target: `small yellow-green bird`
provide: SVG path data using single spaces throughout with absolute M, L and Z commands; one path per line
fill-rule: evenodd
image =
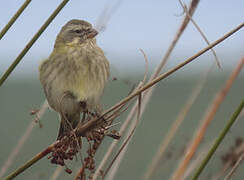
M 75 19 L 70 21 L 63 26 L 56 39 L 53 51 L 47 60 L 43 61 L 39 66 L 40 80 L 44 90 L 45 95 L 50 107 L 60 114 L 61 122 L 58 136 L 58 140 L 75 128 L 79 122 L 81 113 L 87 111 L 100 112 L 100 98 L 103 92 L 106 83 L 109 77 L 109 63 L 102 50 L 96 43 L 95 37 L 98 33 L 92 26 L 91 24 L 83 20 L 77 20 Z

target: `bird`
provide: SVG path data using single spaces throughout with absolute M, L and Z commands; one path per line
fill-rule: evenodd
M 50 55 L 47 59 L 40 63 L 39 68 L 39 78 L 44 91 L 44 93 L 50 107 L 60 115 L 60 126 L 57 139 L 58 141 L 70 133 L 70 131 L 77 127 L 82 113 L 84 117 L 84 113 L 91 111 L 98 113 L 101 113 L 101 104 L 100 100 L 104 90 L 104 88 L 108 81 L 110 72 L 109 62 L 105 56 L 103 50 L 96 44 L 96 38 L 98 31 L 94 29 L 90 23 L 84 20 L 72 19 L 63 26 L 57 36 L 52 53 Z

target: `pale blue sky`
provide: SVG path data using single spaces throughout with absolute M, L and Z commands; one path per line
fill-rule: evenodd
M 120 70 L 128 65 L 131 70 L 135 69 L 139 70 L 144 68 L 144 61 L 139 49 L 140 47 L 145 51 L 149 58 L 150 67 L 157 65 L 172 39 L 183 17 L 177 15 L 181 14 L 182 10 L 178 0 L 123 0 L 118 8 L 112 15 L 105 32 L 101 33 L 98 37 L 98 43 L 105 52 L 113 67 Z M 20 65 L 16 69 L 15 75 L 21 72 L 35 72 L 37 75 L 37 68 L 40 60 L 46 58 L 52 50 L 55 38 L 61 27 L 70 19 L 83 19 L 95 24 L 98 18 L 106 6 L 112 6 L 117 2 L 110 0 L 92 0 L 88 1 L 80 0 L 71 0 L 50 25 L 24 58 Z M 23 48 L 61 1 L 60 0 L 44 1 L 33 0 L 28 7 L 15 23 L 10 31 L 4 37 L 0 42 L 0 73 L 2 73 L 12 62 Z M 213 1 L 201 0 L 194 16 L 195 20 L 211 42 L 217 39 L 244 21 L 244 0 L 238 0 L 233 1 L 225 0 L 217 0 Z M 172 66 L 176 63 L 181 62 L 195 53 L 206 45 L 192 24 L 190 24 L 177 45 L 171 57 L 173 59 Z M 215 48 L 220 59 L 222 59 L 222 66 L 226 67 L 236 63 L 241 56 L 244 55 L 244 29 L 243 29 Z M 20 7 L 24 0 L 11 0 L 3 2 L 0 8 L 0 28 L 2 29 L 18 8 Z M 209 53 L 203 56 L 206 60 L 195 63 L 197 67 L 208 64 L 213 60 L 213 56 Z

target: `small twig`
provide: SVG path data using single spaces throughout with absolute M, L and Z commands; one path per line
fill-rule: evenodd
M 162 158 L 169 144 L 173 138 L 175 134 L 193 105 L 195 102 L 205 84 L 208 76 L 213 66 L 211 66 L 211 68 L 205 72 L 205 73 L 190 94 L 191 94 L 187 101 L 178 114 L 178 115 L 172 125 L 169 129 L 167 133 L 165 138 L 162 139 L 162 142 L 161 142 L 157 152 L 153 158 L 153 159 L 146 172 L 144 176 L 144 179 L 147 180 L 151 179 L 154 173 L 158 166 L 158 164 Z
M 231 166 L 231 163 L 233 162 L 228 161 L 228 162 L 224 164 L 224 167 L 220 170 L 222 171 L 218 172 L 219 173 L 212 178 L 210 179 L 213 180 L 221 180 L 221 177 L 225 176 L 224 175 Z
M 142 87 L 137 91 L 134 93 L 133 93 L 122 100 L 107 110 L 101 115 L 104 116 L 121 106 L 121 105 L 126 103 L 138 95 L 142 92 L 153 86 L 157 83 L 163 79 L 167 78 L 167 77 L 175 72 L 186 65 L 191 62 L 195 59 L 221 42 L 243 27 L 244 27 L 244 23 L 242 23 L 234 29 L 232 30 L 228 33 L 223 36 L 219 39 L 214 42 L 205 48 L 201 50 L 196 54 L 192 56 L 186 60 L 182 63 L 173 68 L 167 72 L 162 74 L 148 83 Z M 92 124 L 93 124 L 93 122 L 89 123 Z M 90 126 L 89 124 L 88 126 Z
M 201 35 L 207 44 L 210 45 L 210 44 L 207 38 L 201 29 L 198 25 L 194 20 L 190 14 L 186 5 L 180 0 L 179 1 L 179 2 L 181 5 L 183 9 L 187 16 L 191 21 Z M 217 66 L 220 68 L 221 68 L 220 62 L 218 58 L 216 53 L 212 47 L 211 50 L 215 58 Z
M 110 146 L 109 147 L 101 162 L 100 163 L 93 176 L 93 180 L 96 180 L 100 174 L 100 173 L 108 160 L 110 157 L 112 153 L 118 142 L 117 140 L 114 140 Z M 130 113 L 133 112 L 133 108 L 137 107 L 138 106 L 133 106 L 133 107 L 127 118 L 124 122 L 120 128 L 119 133 L 121 135 L 123 135 L 127 127 L 128 126 L 131 119 L 131 118 L 129 117 L 134 116 Z M 139 87 L 141 87 L 142 83 L 139 83 L 139 84 L 135 90 L 134 91 L 138 90 Z M 136 102 L 135 104 L 137 104 Z
M 132 137 L 135 131 L 140 119 L 140 115 L 141 103 L 141 94 L 139 94 L 138 101 L 138 110 L 136 122 L 133 127 L 128 136 L 125 140 L 122 145 L 119 149 L 119 150 L 115 156 L 112 160 L 108 167 L 104 172 L 102 178 L 102 180 L 104 180 L 104 179 L 108 172 L 111 168 L 114 163 L 119 156 L 120 154 L 128 144 Z
M 142 79 L 143 84 L 145 84 L 148 74 L 149 68 L 149 64 L 148 66 L 149 62 L 148 59 L 144 51 L 142 50 L 144 49 L 139 49 L 143 55 L 144 56 L 145 64 L 145 71 L 143 81 Z
M 197 180 L 200 175 L 202 171 L 205 167 L 211 158 L 212 156 L 215 152 L 220 144 L 223 140 L 225 136 L 229 131 L 232 126 L 236 120 L 238 116 L 244 107 L 244 99 L 243 99 L 239 106 L 238 106 L 236 110 L 232 115 L 229 121 L 221 132 L 217 139 L 205 158 L 200 166 L 196 172 L 193 178 L 193 180 Z
M 183 178 L 181 179 L 183 180 L 187 180 L 188 178 L 196 168 L 201 163 L 203 159 L 206 155 L 209 149 L 209 147 L 210 149 L 214 141 L 212 140 L 211 142 L 205 145 L 200 149 L 195 158 L 195 159 L 192 160 L 184 174 Z
M 118 142 L 119 141 L 114 140 L 110 146 L 109 147 L 107 151 L 99 165 L 99 166 L 95 172 L 94 177 L 93 175 L 93 180 L 95 180 L 97 179 L 100 172 L 105 165 L 105 164 L 108 160 L 112 153 Z M 119 131 L 119 134 L 122 135 L 124 134 L 124 132 L 129 124 L 131 120 L 134 113 L 135 109 L 137 109 L 137 101 L 134 106 L 132 108 L 128 116 L 122 125 Z M 141 48 L 140 50 L 144 57 L 145 63 L 146 61 L 144 77 L 142 82 L 140 82 L 134 91 L 138 90 L 146 81 L 148 73 L 148 59 L 145 53 Z M 118 159 L 119 162 L 121 158 L 121 157 L 126 150 L 126 148 L 124 148 L 124 149 L 121 154 L 121 155 Z M 113 168 L 114 169 L 118 166 L 118 162 Z M 115 170 L 113 170 L 111 171 L 115 172 Z M 107 178 L 110 179 L 110 177 Z
M 0 80 L 0 88 L 4 82 L 12 72 L 25 55 L 32 46 L 44 31 L 52 21 L 62 9 L 69 1 L 70 0 L 63 0 L 60 4 L 55 10 L 41 27 L 38 31 L 28 43 L 25 47 L 21 52 L 10 66 L 5 72 L 2 76 Z
M 104 179 L 107 173 L 111 168 L 114 163 L 114 165 L 108 178 L 108 180 L 112 180 L 123 158 L 128 146 L 128 144 L 134 133 L 138 124 L 139 124 L 141 114 L 141 110 L 142 94 L 139 94 L 138 96 L 137 117 L 132 124 L 130 130 L 128 130 L 127 136 L 126 140 L 122 143 L 122 145 L 112 161 L 109 166 L 105 171 L 103 175 L 103 179 Z M 145 67 L 145 71 L 143 81 L 139 83 L 139 84 L 137 87 L 139 90 L 146 81 L 148 73 L 148 59 L 145 53 L 141 48 L 140 50 L 144 57 L 146 63 Z M 126 121 L 125 124 L 127 123 Z M 117 159 L 117 161 L 115 160 Z M 116 164 L 115 162 L 116 161 Z
M 174 175 L 174 179 L 178 180 L 183 174 L 190 160 L 193 156 L 205 133 L 209 124 L 213 119 L 218 109 L 225 98 L 233 83 L 236 78 L 241 70 L 244 64 L 244 56 L 231 74 L 225 85 L 218 93 L 212 103 L 209 109 L 205 115 L 203 119 L 202 123 L 196 134 L 185 155 L 182 162 L 177 170 Z M 213 154 L 217 148 L 218 146 L 222 141 L 225 135 L 228 131 L 235 120 L 235 118 L 238 112 L 236 112 L 231 119 L 231 120 L 227 125 L 225 129 L 224 129 L 219 137 L 211 150 L 212 151 L 209 151 L 208 155 L 205 159 L 196 173 L 193 179 L 197 179 Z M 240 110 L 241 113 L 241 109 L 237 109 Z
M 112 126 L 112 123 L 115 118 L 119 116 L 119 115 L 127 110 L 130 104 L 124 104 L 122 105 L 113 112 L 114 113 L 108 116 L 106 116 L 106 121 L 108 124 L 108 126 L 106 127 Z M 79 179 L 82 177 L 83 177 L 85 170 L 87 166 L 87 164 L 85 164 L 89 161 L 86 161 L 86 163 L 82 165 L 82 166 L 78 171 L 75 178 L 76 179 L 78 180 Z M 101 139 L 101 141 L 97 144 L 97 148 L 99 147 L 102 142 L 103 139 L 106 134 L 105 133 Z M 99 119 L 98 117 L 97 125 L 96 126 L 95 124 L 93 128 L 99 125 L 100 124 L 99 120 L 100 121 Z M 103 124 L 104 122 L 104 120 L 101 121 Z M 100 117 L 100 118 L 104 118 L 105 117 Z M 94 156 L 96 152 L 97 151 L 95 151 Z M 87 132 L 82 133 L 84 134 Z M 96 123 L 96 121 L 93 122 Z
M 243 152 L 236 163 L 235 164 L 231 170 L 227 175 L 224 180 L 231 180 L 231 176 L 232 177 L 234 173 L 240 165 L 244 158 L 244 152 Z
M 196 58 L 219 43 L 221 42 L 232 34 L 237 31 L 244 26 L 244 23 L 243 23 L 230 32 L 223 36 L 223 37 L 216 41 L 206 48 L 203 49 L 196 54 L 174 68 L 163 74 L 157 77 L 169 56 L 174 46 L 178 39 L 179 38 L 175 38 L 172 44 L 174 44 L 168 50 L 160 65 L 150 79 L 150 82 L 144 86 L 139 90 L 138 91 L 133 93 L 116 104 L 104 112 L 102 116 L 104 116 L 123 104 L 130 100 L 136 96 L 141 92 L 144 91 L 152 86 L 159 81 L 167 77 L 185 65 L 189 63 Z M 109 149 L 103 159 L 96 171 L 94 175 L 94 180 L 97 179 L 98 175 L 102 168 L 105 164 L 110 154 L 111 154 L 117 143 L 118 142 L 114 141 L 109 148 Z M 127 122 L 122 125 L 121 129 L 125 130 L 130 119 L 134 116 L 134 112 L 136 111 L 137 107 L 138 106 L 133 106 L 133 107 L 128 116 L 125 122 Z M 193 10 L 190 12 L 194 12 L 196 6 L 198 1 L 193 0 L 192 3 Z M 186 25 L 183 23 L 179 30 L 184 29 Z M 142 108 L 146 106 L 143 106 L 142 104 Z M 144 103 L 144 99 L 143 97 L 143 101 Z
M 3 165 L 0 171 L 0 178 L 3 177 L 3 176 L 7 170 L 11 165 L 13 162 L 13 161 L 18 154 L 22 148 L 27 139 L 29 138 L 32 131 L 36 124 L 35 121 L 35 117 L 29 124 L 25 131 L 25 132 L 19 140 L 17 144 L 13 149 L 9 155 L 7 159 Z M 48 104 L 46 100 L 45 100 L 39 111 L 36 114 L 39 120 L 42 117 L 46 110 L 48 106 Z
M 135 97 L 147 89 L 151 87 L 163 79 L 167 77 L 181 68 L 192 61 L 199 56 L 224 40 L 240 29 L 244 26 L 244 22 L 234 29 L 219 39 L 217 40 L 209 46 L 203 49 L 196 54 L 174 68 L 156 78 L 144 86 L 140 88 L 137 92 L 133 93 L 127 97 L 122 100 L 118 103 L 103 113 L 101 117 L 93 119 L 92 119 L 86 123 L 76 128 L 74 131 L 77 136 L 84 136 L 86 132 L 90 131 L 92 128 L 96 127 L 99 122 L 104 120 L 102 118 L 109 113 L 122 106 Z M 7 180 L 17 176 L 19 174 L 39 160 L 51 151 L 47 149 L 51 146 L 49 146 L 45 151 L 40 153 L 31 160 L 18 169 L 13 173 L 7 177 Z M 57 143 L 56 141 L 54 144 Z
M 30 160 L 16 170 L 12 173 L 3 179 L 6 180 L 10 180 L 14 178 L 23 172 L 28 168 L 38 161 L 39 160 L 41 159 L 51 152 L 54 147 L 60 142 L 58 141 L 56 141 L 56 142 L 50 145 L 44 150 L 36 155 Z
M 31 1 L 32 0 L 26 0 L 14 15 L 9 21 L 6 25 L 2 30 L 0 33 L 0 41 L 2 38 L 9 29 L 14 23 L 17 19 L 22 13 L 29 4 Z

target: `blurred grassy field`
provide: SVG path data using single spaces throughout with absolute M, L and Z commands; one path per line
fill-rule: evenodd
M 158 147 L 159 143 L 166 133 L 177 114 L 184 103 L 190 95 L 192 89 L 200 77 L 194 76 L 173 76 L 159 83 L 158 86 L 137 130 L 115 179 L 117 180 L 132 179 L 140 179 L 144 173 Z M 39 108 L 40 104 L 44 101 L 44 95 L 37 79 L 25 78 L 7 80 L 0 90 L 0 112 L 1 116 L 0 137 L 0 167 L 1 167 L 12 149 L 16 144 L 30 122 L 32 118 L 28 113 L 33 109 Z M 167 152 L 167 156 L 162 159 L 153 179 L 168 179 L 176 166 L 178 161 L 182 156 L 183 151 L 195 131 L 194 129 L 198 124 L 210 102 L 218 89 L 222 87 L 229 74 L 221 76 L 212 76 L 203 90 L 184 122 L 170 146 Z M 31 136 L 7 173 L 12 171 L 55 140 L 59 124 L 58 117 L 55 112 L 48 111 L 41 120 L 43 128 L 36 127 Z M 243 74 L 235 82 L 230 92 L 224 102 L 221 106 L 213 122 L 209 128 L 207 134 L 201 147 L 214 140 L 244 96 L 244 91 Z M 223 154 L 227 152 L 230 146 L 234 144 L 236 138 L 243 135 L 244 119 L 242 117 L 227 136 L 217 153 L 208 165 L 200 179 L 205 179 L 217 173 L 223 166 L 220 159 Z M 108 108 L 128 94 L 134 84 L 140 80 L 137 75 L 129 75 L 126 77 L 110 82 L 107 88 L 103 99 L 104 106 Z M 48 159 L 44 158 L 15 179 L 49 179 L 56 166 L 50 163 Z M 80 164 L 78 159 L 77 163 L 74 160 L 70 166 L 73 171 L 73 175 L 69 175 L 63 172 L 59 179 L 70 179 L 76 172 Z M 107 137 L 97 153 L 97 163 L 101 158 L 112 139 Z M 240 179 L 244 174 L 240 167 L 233 179 Z M 126 116 L 124 113 L 116 122 L 122 122 Z

